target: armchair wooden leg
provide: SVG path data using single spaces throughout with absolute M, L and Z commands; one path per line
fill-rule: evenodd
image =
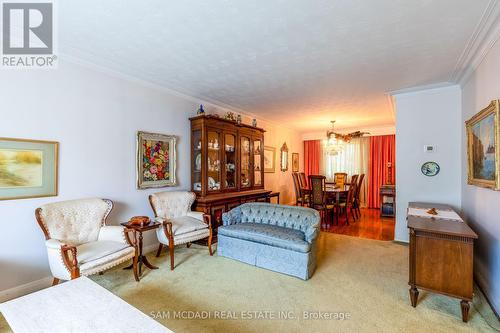
M 160 243 L 156 254 L 156 257 L 159 257 L 161 253 L 163 246 L 164 245 Z
M 57 278 L 53 278 L 52 286 L 54 286 L 58 284 L 60 280 Z
M 174 245 L 172 241 L 170 241 L 169 244 L 170 263 L 170 266 L 171 270 L 174 270 Z
M 210 230 L 210 234 L 208 238 L 208 247 L 210 256 L 213 256 L 212 245 L 212 233 Z
M 135 280 L 138 282 L 140 281 L 138 269 L 138 255 L 136 254 L 133 259 L 133 271 Z

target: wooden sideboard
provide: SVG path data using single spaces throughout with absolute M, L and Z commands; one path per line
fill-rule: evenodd
M 394 217 L 396 208 L 396 190 L 395 185 L 385 184 L 380 187 L 380 194 L 379 192 L 380 200 L 380 217 Z M 386 199 L 390 198 L 390 202 Z
M 412 307 L 416 307 L 419 293 L 418 288 L 460 299 L 461 303 L 462 320 L 467 323 L 470 304 L 473 297 L 473 250 L 474 240 L 478 238 L 476 233 L 464 222 L 459 221 L 408 215 L 407 219 L 410 237 L 409 260 L 409 282 L 410 288 L 409 292 Z M 447 210 L 453 209 L 448 205 L 411 202 L 408 208 L 419 208 L 428 209 L 433 208 Z

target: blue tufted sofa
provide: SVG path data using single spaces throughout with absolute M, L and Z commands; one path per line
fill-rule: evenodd
M 217 251 L 218 255 L 238 260 L 256 266 L 291 275 L 306 280 L 312 276 L 316 265 L 316 242 L 319 232 L 320 218 L 317 211 L 309 208 L 263 203 L 245 203 L 222 215 L 223 225 L 218 228 L 218 240 Z

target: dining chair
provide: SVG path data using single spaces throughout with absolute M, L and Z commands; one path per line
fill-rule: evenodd
M 334 179 L 335 185 L 340 187 L 345 185 L 347 178 L 347 173 L 334 173 Z
M 326 177 L 321 175 L 309 175 L 310 190 L 311 190 L 309 201 L 309 207 L 318 210 L 323 221 L 326 214 L 327 219 L 331 214 L 328 213 L 333 212 L 334 208 L 334 204 L 329 204 L 327 200 L 328 199 L 325 186 Z
M 354 196 L 356 191 L 358 175 L 353 175 L 351 178 L 351 184 L 350 184 L 347 196 L 345 200 L 341 200 L 338 205 L 340 210 L 344 215 L 346 219 L 346 224 L 349 225 L 349 220 L 348 213 L 349 209 L 354 221 L 357 219 L 354 213 Z
M 303 205 L 302 198 L 300 194 L 300 188 L 299 177 L 297 173 L 296 172 L 292 172 L 292 177 L 294 186 L 295 194 L 296 199 L 295 204 L 297 207 L 300 203 L 301 207 Z
M 310 187 L 309 186 L 309 184 L 308 184 L 306 176 L 304 172 L 300 172 L 299 174 L 299 178 L 300 184 L 302 189 Z
M 295 205 L 298 205 L 305 206 L 309 205 L 309 196 L 310 196 L 302 184 L 301 185 L 300 177 L 299 173 L 295 172 L 296 173 L 292 173 L 292 177 L 293 177 L 296 199 Z
M 366 174 L 361 174 L 358 179 L 358 182 L 356 187 L 356 191 L 354 197 L 354 203 L 353 208 L 354 206 L 355 215 L 356 213 L 359 219 L 361 215 L 360 206 L 360 194 L 363 183 L 363 182 L 365 175 Z

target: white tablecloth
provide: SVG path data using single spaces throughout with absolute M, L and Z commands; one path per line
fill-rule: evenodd
M 462 218 L 455 212 L 451 210 L 444 210 L 436 209 L 438 215 L 433 215 L 426 212 L 430 209 L 426 208 L 408 208 L 408 215 L 421 217 L 428 218 L 442 219 L 451 220 L 462 222 L 463 222 Z

